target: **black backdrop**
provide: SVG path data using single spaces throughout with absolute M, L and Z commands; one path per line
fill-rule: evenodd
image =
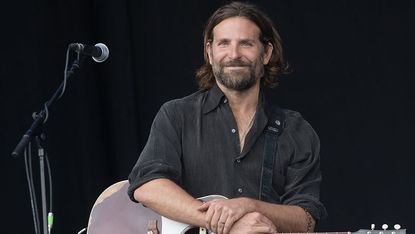
M 1 68 L 0 72 L 1 128 L 0 140 L 1 170 L 3 182 L 1 191 L 2 211 L 1 233 L 33 233 L 30 201 L 24 171 L 24 158 L 11 158 L 10 152 L 31 123 L 31 113 L 38 110 L 62 80 L 67 44 L 74 42 L 93 44 L 99 42 L 107 44 L 110 50 L 110 58 L 101 65 L 87 60 L 78 76 L 72 79 L 63 98 L 52 107 L 46 129 L 48 136 L 48 150 L 53 172 L 54 190 L 55 233 L 75 233 L 87 225 L 89 213 L 95 200 L 104 189 L 113 183 L 126 178 L 146 140 L 153 117 L 163 102 L 189 94 L 197 89 L 193 71 L 202 63 L 202 34 L 203 26 L 209 15 L 226 1 L 94 1 L 90 0 L 58 1 L 7 1 L 2 2 L 1 25 Z M 392 225 L 398 223 L 409 229 L 413 229 L 414 195 L 412 165 L 415 161 L 413 147 L 414 116 L 413 103 L 414 68 L 415 8 L 413 1 L 279 1 L 255 1 L 268 13 L 278 26 L 284 41 L 286 56 L 293 69 L 293 73 L 283 78 L 281 86 L 272 93 L 273 99 L 281 105 L 301 112 L 317 131 L 322 141 L 321 161 L 323 170 L 322 198 L 329 212 L 329 218 L 319 224 L 319 231 L 343 231 L 369 227 L 371 223 Z

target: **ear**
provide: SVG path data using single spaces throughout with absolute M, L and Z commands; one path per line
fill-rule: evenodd
M 212 56 L 211 52 L 212 54 L 211 42 L 207 42 L 205 46 L 205 50 L 207 54 L 209 61 L 210 65 L 212 65 Z
M 273 50 L 273 45 L 270 43 L 268 43 L 267 46 L 264 47 L 263 64 L 266 65 L 268 64 L 271 58 Z

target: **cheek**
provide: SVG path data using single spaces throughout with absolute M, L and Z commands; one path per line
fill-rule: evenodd
M 257 61 L 262 61 L 260 62 L 264 61 L 265 57 L 264 54 L 259 51 L 255 50 L 253 51 L 247 51 L 245 52 L 243 57 L 244 57 L 250 61 L 252 62 Z
M 226 55 L 225 57 L 222 53 L 213 53 L 215 54 L 211 54 L 210 61 L 211 65 L 215 63 L 218 64 L 219 64 L 225 60 L 226 59 Z
M 213 50 L 212 53 L 212 58 L 216 60 L 219 60 L 226 56 L 227 53 L 225 51 L 221 50 Z

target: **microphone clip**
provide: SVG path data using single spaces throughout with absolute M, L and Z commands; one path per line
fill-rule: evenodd
M 88 56 L 92 56 L 93 60 L 96 62 L 100 63 L 105 61 L 109 56 L 109 51 L 108 47 L 104 44 L 102 43 L 98 43 L 93 46 L 91 45 L 86 45 L 79 43 L 71 43 L 70 45 L 69 43 L 69 48 L 79 54 L 82 54 Z

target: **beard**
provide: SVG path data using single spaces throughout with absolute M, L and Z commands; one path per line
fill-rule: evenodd
M 238 91 L 242 91 L 247 90 L 255 85 L 257 81 L 263 73 L 264 68 L 259 60 L 252 62 L 246 62 L 239 59 L 229 61 L 225 62 L 213 62 L 212 66 L 212 70 L 215 77 L 217 81 L 227 88 L 233 90 Z M 228 68 L 232 67 L 244 67 L 233 70 Z M 224 70 L 228 67 L 227 71 Z

